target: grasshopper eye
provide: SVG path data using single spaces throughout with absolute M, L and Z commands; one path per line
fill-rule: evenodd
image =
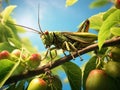
M 47 31 L 45 31 L 44 34 L 47 35 L 50 33 Z

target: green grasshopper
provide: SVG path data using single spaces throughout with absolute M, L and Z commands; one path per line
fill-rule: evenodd
M 42 40 L 44 45 L 45 45 L 46 48 L 48 48 L 46 55 L 46 57 L 49 51 L 51 58 L 53 58 L 52 54 L 51 53 L 52 50 L 55 50 L 56 54 L 57 56 L 57 54 L 56 50 L 58 49 L 62 49 L 64 54 L 65 54 L 66 56 L 65 51 L 69 51 L 73 58 L 75 57 L 72 55 L 72 52 L 77 52 L 78 50 L 83 48 L 89 45 L 94 43 L 95 40 L 97 40 L 97 36 L 95 34 L 89 33 L 88 34 L 89 27 L 89 23 L 90 23 L 88 19 L 82 24 L 82 25 L 77 32 L 48 32 L 48 31 L 43 33 L 39 33 L 42 35 L 40 36 Z M 53 45 L 55 46 L 51 48 L 52 45 Z
M 94 43 L 95 40 L 97 40 L 97 35 L 90 33 L 88 33 L 89 28 L 89 24 L 90 24 L 89 20 L 87 19 L 81 26 L 77 32 L 49 32 L 47 31 L 43 32 L 40 26 L 39 22 L 38 22 L 40 30 L 41 31 L 38 31 L 28 27 L 20 25 L 16 25 L 18 26 L 22 26 L 22 27 L 30 29 L 38 33 L 39 35 L 40 33 L 40 37 L 43 43 L 47 49 L 47 51 L 44 58 L 46 58 L 48 54 L 48 52 L 52 60 L 53 59 L 57 56 L 57 51 L 58 49 L 62 49 L 64 54 L 64 56 L 65 54 L 66 56 L 65 51 L 68 51 L 72 56 L 74 58 L 73 54 L 71 53 L 76 52 L 81 49 L 89 45 Z M 53 58 L 52 51 L 53 50 L 55 51 L 55 55 Z

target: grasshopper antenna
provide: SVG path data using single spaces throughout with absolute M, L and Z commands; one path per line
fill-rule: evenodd
M 33 28 L 22 25 L 17 24 L 13 23 L 5 22 L 8 24 L 9 24 L 21 27 L 28 29 L 35 32 L 39 34 L 40 34 L 42 33 L 37 30 L 33 29 Z
M 41 34 L 43 34 L 44 36 L 44 34 L 41 28 L 40 22 L 39 18 L 40 20 L 40 14 L 39 16 L 40 11 L 39 13 L 40 5 L 39 3 L 38 8 L 38 24 Z

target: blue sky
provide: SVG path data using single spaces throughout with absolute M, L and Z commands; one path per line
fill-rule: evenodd
M 83 21 L 95 14 L 105 11 L 111 6 L 109 5 L 105 6 L 105 7 L 93 9 L 90 9 L 89 7 L 90 3 L 94 0 L 80 0 L 74 5 L 70 7 L 65 7 L 65 0 L 10 0 L 10 4 L 15 5 L 17 5 L 17 7 L 14 11 L 13 16 L 18 24 L 20 24 L 26 26 L 31 27 L 35 29 L 39 30 L 38 25 L 38 4 L 40 4 L 40 18 L 39 18 L 42 30 L 45 31 L 45 30 L 52 31 L 61 31 L 59 32 L 66 31 L 73 32 L 77 31 L 78 27 L 79 24 Z M 39 35 L 31 32 L 27 32 L 25 35 L 21 35 L 24 36 L 29 37 L 33 45 L 38 48 L 39 51 L 45 50 L 44 47 L 44 46 L 42 43 Z M 70 90 L 70 88 L 68 84 L 65 84 L 63 88 L 63 90 Z M 90 57 L 86 56 L 83 56 L 83 59 L 87 59 Z M 62 78 L 64 79 L 65 75 L 64 72 L 61 77 Z M 76 62 L 79 64 L 83 64 L 85 62 Z M 5 3 L 3 3 L 4 5 L 5 7 Z

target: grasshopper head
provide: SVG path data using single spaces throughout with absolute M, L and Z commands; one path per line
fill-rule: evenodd
M 53 43 L 53 34 L 48 32 L 49 31 L 45 31 L 44 34 L 41 35 L 41 37 L 42 41 L 46 48 L 50 47 Z

